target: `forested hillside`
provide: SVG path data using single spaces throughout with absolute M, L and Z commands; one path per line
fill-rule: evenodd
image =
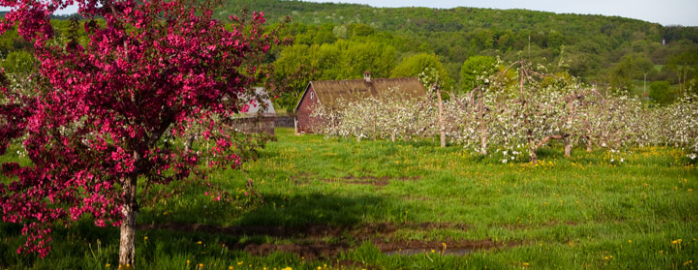
M 559 69 L 590 83 L 636 91 L 647 73 L 647 87 L 654 81 L 667 81 L 677 89 L 679 82 L 695 77 L 698 64 L 698 27 L 669 27 L 634 19 L 593 15 L 560 14 L 526 10 L 505 10 L 470 8 L 437 9 L 423 8 L 376 8 L 365 5 L 269 0 L 227 0 L 216 14 L 222 17 L 237 13 L 245 7 L 252 11 L 264 12 L 270 23 L 280 22 L 290 15 L 292 22 L 286 29 L 286 35 L 293 38 L 295 44 L 276 53 L 275 58 L 278 65 L 278 76 L 288 77 L 294 74 L 301 74 L 293 86 L 300 89 L 311 79 L 336 79 L 359 78 L 364 70 L 369 70 L 377 77 L 399 76 L 394 69 L 406 60 L 414 65 L 438 59 L 438 63 L 429 65 L 441 66 L 448 75 L 451 86 L 461 87 L 464 62 L 474 56 L 500 57 L 506 62 L 524 58 L 540 63 L 557 63 L 563 60 L 565 64 Z

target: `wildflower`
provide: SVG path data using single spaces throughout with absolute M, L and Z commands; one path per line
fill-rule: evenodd
M 148 239 L 148 237 L 146 235 L 144 238 L 144 241 L 147 241 Z
M 632 243 L 632 240 L 628 240 L 628 243 Z
M 108 263 L 105 265 L 106 268 L 110 268 L 111 265 Z
M 526 262 L 525 262 L 521 264 L 525 267 L 528 267 L 530 264 Z
M 202 243 L 202 241 L 198 241 L 197 244 L 201 245 Z
M 205 266 L 201 263 L 197 266 L 199 266 L 199 268 L 203 268 Z
M 239 266 L 240 266 L 245 262 L 241 261 L 236 264 Z
M 229 270 L 233 270 L 234 269 L 233 266 L 229 266 L 228 268 Z

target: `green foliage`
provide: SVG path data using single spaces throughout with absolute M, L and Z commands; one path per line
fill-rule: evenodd
M 670 103 L 675 100 L 675 93 L 670 90 L 670 83 L 667 81 L 655 81 L 650 84 L 650 91 L 649 96 L 652 101 L 658 104 L 665 105 Z
M 365 71 L 370 71 L 374 77 L 389 77 L 389 71 L 393 69 L 397 55 L 395 48 L 386 44 L 372 41 L 360 42 L 340 39 L 332 43 L 314 44 L 310 45 L 302 44 L 296 44 L 283 49 L 275 63 L 275 75 L 280 80 L 285 80 L 290 91 L 287 95 L 292 97 L 283 97 L 279 104 L 290 112 L 295 107 L 297 98 L 311 80 L 332 80 L 355 79 L 361 78 Z
M 7 57 L 2 61 L 2 68 L 4 68 L 6 73 L 25 75 L 32 72 L 34 68 L 34 57 L 29 52 L 25 51 L 14 51 L 9 53 Z
M 645 55 L 637 53 L 625 55 L 621 58 L 619 63 L 614 66 L 611 70 L 610 79 L 609 79 L 611 87 L 615 88 L 623 92 L 627 92 L 633 88 L 633 80 L 638 79 L 642 79 L 644 75 L 655 71 L 654 69 L 654 65 L 650 59 Z
M 421 53 L 419 54 L 413 55 L 406 58 L 392 70 L 391 77 L 419 77 L 419 75 L 427 70 L 434 70 L 438 75 L 439 80 L 442 82 L 441 88 L 448 89 L 453 86 L 452 82 L 442 64 L 439 60 L 439 57 L 434 54 Z
M 523 57 L 536 64 L 549 62 L 560 56 L 562 46 L 565 45 L 565 57 L 569 62 L 569 73 L 587 83 L 593 82 L 601 86 L 607 85 L 611 76 L 609 68 L 627 54 L 639 53 L 649 58 L 656 64 L 665 64 L 670 57 L 698 47 L 698 27 L 664 27 L 658 24 L 620 17 L 608 17 L 596 15 L 558 14 L 547 12 L 523 10 L 505 10 L 470 8 L 437 9 L 419 8 L 376 8 L 365 5 L 322 3 L 271 0 L 265 1 L 241 0 L 228 0 L 219 14 L 228 14 L 245 6 L 253 10 L 265 11 L 272 22 L 291 14 L 295 23 L 307 25 L 323 25 L 328 24 L 349 29 L 347 33 L 338 30 L 335 37 L 352 39 L 370 39 L 396 47 L 398 56 L 422 53 L 432 53 L 437 54 L 451 78 L 460 79 L 460 68 L 467 57 L 479 55 L 500 56 L 506 62 L 515 61 Z M 668 76 L 664 74 L 647 74 L 650 81 L 665 79 L 656 76 Z M 401 39 L 390 38 L 383 40 L 377 38 L 382 32 Z M 621 80 L 620 85 L 627 86 L 629 82 Z
M 467 59 L 463 64 L 461 68 L 460 75 L 460 82 L 462 91 L 469 91 L 475 88 L 484 84 L 483 78 L 484 79 L 494 74 L 497 70 L 496 66 L 497 61 L 494 57 L 484 56 L 472 56 Z
M 670 57 L 669 61 L 667 62 L 666 67 L 670 70 L 674 72 L 678 83 L 680 87 L 679 91 L 682 92 L 687 90 L 688 81 L 692 78 L 698 77 L 698 49 L 693 49 L 695 50 L 686 51 L 680 54 Z

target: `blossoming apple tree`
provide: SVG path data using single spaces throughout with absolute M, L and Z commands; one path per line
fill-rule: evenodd
M 212 18 L 211 8 L 196 1 L 126 0 L 79 1 L 67 0 L 0 0 L 0 6 L 12 8 L 0 23 L 0 34 L 15 26 L 22 37 L 34 43 L 34 56 L 39 64 L 31 91 L 18 91 L 5 80 L 0 94 L 0 155 L 4 153 L 11 142 L 20 140 L 26 150 L 32 165 L 21 166 L 17 163 L 2 163 L 2 174 L 15 179 L 9 185 L 0 184 L 0 206 L 3 222 L 25 223 L 22 231 L 28 240 L 17 252 L 36 252 L 43 257 L 49 253 L 51 226 L 54 222 L 76 220 L 84 216 L 91 216 L 97 226 L 119 226 L 121 230 L 119 264 L 134 267 L 136 218 L 139 208 L 137 186 L 144 184 L 163 184 L 188 177 L 205 155 L 211 158 L 207 164 L 213 167 L 237 167 L 244 161 L 235 136 L 226 126 L 226 121 L 216 121 L 243 110 L 237 98 L 266 75 L 260 59 L 275 41 L 272 35 L 265 34 L 263 14 L 253 13 L 252 18 L 232 16 L 230 26 Z M 64 45 L 55 42 L 49 16 L 54 10 L 78 4 L 80 14 L 89 19 L 83 26 L 89 40 L 85 44 L 73 40 Z M 163 142 L 165 136 L 183 137 L 187 126 L 194 122 L 201 124 L 201 137 L 210 142 L 210 147 L 196 151 L 182 145 Z M 93 18 L 103 18 L 104 23 L 99 23 Z
M 527 159 L 534 163 L 537 159 L 537 152 L 541 147 L 553 145 L 556 141 L 564 146 L 565 156 L 570 157 L 574 146 L 586 146 L 587 151 L 597 148 L 609 151 L 610 163 L 623 163 L 623 157 L 630 147 L 654 145 L 670 145 L 683 148 L 689 152 L 688 157 L 694 159 L 698 158 L 697 97 L 687 96 L 670 106 L 658 108 L 645 107 L 639 100 L 610 93 L 604 94 L 595 87 L 584 84 L 564 73 L 551 73 L 546 66 L 533 67 L 524 61 L 519 61 L 496 73 L 484 74 L 477 79 L 485 83 L 468 92 L 457 94 L 451 93 L 448 101 L 439 101 L 431 96 L 417 99 L 412 99 L 402 96 L 400 91 L 387 91 L 378 95 L 356 100 L 339 110 L 323 111 L 317 115 L 330 120 L 321 132 L 331 136 L 354 136 L 358 138 L 384 138 L 409 140 L 416 138 L 433 138 L 438 134 L 444 133 L 450 142 L 462 145 L 466 150 L 484 155 L 501 157 L 502 163 Z M 441 116 L 437 113 L 438 103 L 443 103 Z

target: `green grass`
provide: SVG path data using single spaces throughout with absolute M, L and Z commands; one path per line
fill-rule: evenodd
M 257 161 L 247 163 L 241 171 L 215 171 L 208 175 L 213 188 L 196 181 L 175 183 L 160 190 L 173 196 L 168 200 L 155 200 L 152 195 L 138 217 L 139 224 L 173 224 L 184 227 L 194 224 L 206 224 L 215 229 L 192 231 L 165 229 L 139 230 L 137 245 L 137 263 L 140 269 L 194 269 L 200 263 L 207 269 L 281 269 L 288 266 L 294 269 L 339 269 L 341 264 L 347 269 L 632 269 L 693 269 L 698 261 L 698 170 L 679 149 L 663 148 L 636 149 L 626 156 L 627 163 L 617 166 L 609 164 L 610 156 L 604 152 L 573 151 L 573 159 L 564 159 L 559 146 L 541 151 L 539 164 L 517 163 L 501 164 L 498 159 L 469 156 L 458 145 L 440 149 L 432 141 L 414 142 L 363 141 L 328 139 L 314 135 L 294 136 L 289 129 L 277 129 L 279 141 L 268 144 Z M 107 269 L 106 264 L 116 265 L 118 248 L 118 228 L 96 228 L 88 219 L 69 227 L 56 226 L 52 253 L 45 259 L 16 254 L 15 250 L 23 243 L 20 225 L 0 223 L 0 269 Z M 491 241 L 499 246 L 493 249 L 477 249 L 464 256 L 441 255 L 439 250 L 408 256 L 386 255 L 379 251 L 380 243 L 401 243 L 408 241 L 457 243 L 471 241 Z M 257 257 L 234 247 L 250 243 L 282 245 L 323 243 L 343 245 L 347 250 L 334 256 L 315 259 L 279 252 Z M 341 233 L 298 236 L 235 233 L 225 228 L 264 226 L 301 229 L 310 225 L 343 228 Z M 361 230 L 377 224 L 390 224 L 396 231 L 388 233 Z M 245 196 L 247 178 L 254 182 L 254 191 L 263 197 Z M 226 199 L 216 202 L 205 192 L 227 191 Z M 4 160 L 17 158 L 10 152 Z M 432 226 L 418 226 L 429 222 Z

